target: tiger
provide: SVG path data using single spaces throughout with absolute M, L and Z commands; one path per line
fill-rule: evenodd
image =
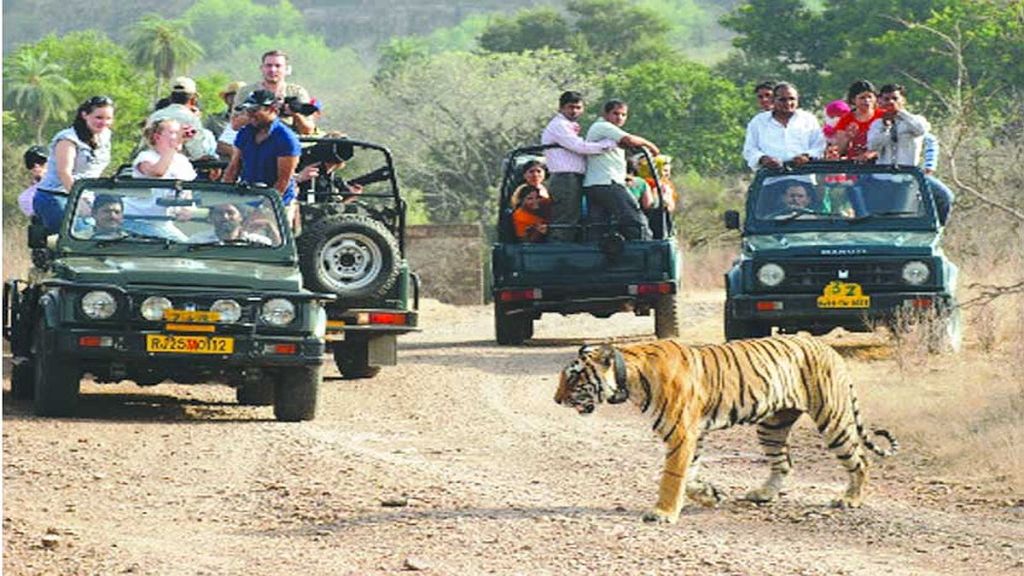
M 577 357 L 561 371 L 554 402 L 588 415 L 601 403 L 619 404 L 629 400 L 654 420 L 652 430 L 665 442 L 667 451 L 656 506 L 642 516 L 646 522 L 676 523 L 686 498 L 705 506 L 714 506 L 723 499 L 721 491 L 698 477 L 702 439 L 707 432 L 742 424 L 758 424 L 757 437 L 770 465 L 770 474 L 764 484 L 746 493 L 744 499 L 762 504 L 776 500 L 792 467 L 788 443 L 791 427 L 806 412 L 850 477 L 844 494 L 831 503 L 835 507 L 852 508 L 861 506 L 868 473 L 867 449 L 884 458 L 897 453 L 898 440 L 886 430 L 872 430 L 872 434 L 887 439 L 887 450 L 872 442 L 864 431 L 853 383 L 842 357 L 833 348 L 811 336 L 798 334 L 693 346 L 671 339 L 620 346 L 582 346 Z

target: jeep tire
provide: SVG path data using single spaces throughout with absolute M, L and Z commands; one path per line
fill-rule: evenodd
M 533 318 L 525 313 L 510 313 L 506 307 L 495 303 L 494 313 L 496 341 L 500 345 L 519 345 L 533 336 Z
M 282 369 L 277 373 L 274 383 L 274 413 L 277 420 L 287 422 L 293 422 L 311 420 L 315 417 L 319 389 L 322 379 L 320 366 L 311 367 L 303 366 L 292 368 Z
M 740 320 L 735 318 L 732 310 L 732 306 L 727 302 L 724 308 L 724 328 L 726 341 L 744 339 L 765 337 L 771 335 L 771 327 L 762 325 L 753 321 Z
M 399 249 L 396 239 L 383 224 L 365 215 L 327 212 L 322 219 L 310 224 L 297 239 L 300 264 L 305 288 L 314 291 L 334 293 L 350 302 L 358 303 L 372 303 L 385 297 L 399 276 Z
M 45 321 L 40 317 L 33 337 L 34 395 L 34 414 L 42 416 L 68 416 L 73 415 L 77 407 L 80 388 L 80 374 L 77 363 L 66 359 L 57 358 L 46 346 Z
M 374 378 L 379 372 L 381 367 L 369 365 L 368 341 L 364 339 L 356 339 L 333 344 L 333 353 L 337 369 L 343 379 L 348 380 Z
M 654 308 L 656 337 L 660 339 L 669 338 L 677 338 L 680 333 L 680 322 L 682 301 L 681 294 L 666 294 L 659 297 Z
M 12 364 L 11 377 L 11 393 L 13 398 L 17 400 L 29 400 L 33 398 L 34 392 L 34 363 L 29 359 L 23 359 L 20 363 Z
M 263 379 L 257 382 L 251 382 L 244 384 L 240 384 L 235 388 L 236 398 L 239 405 L 254 406 L 269 406 L 275 404 L 275 382 L 265 376 Z

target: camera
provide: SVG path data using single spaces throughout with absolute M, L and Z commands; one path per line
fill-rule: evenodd
M 353 149 L 352 145 L 344 142 L 332 141 L 322 141 L 304 149 L 301 154 L 300 166 L 312 164 L 336 164 L 351 159 L 353 155 Z
M 292 112 L 307 116 L 319 110 L 317 106 L 311 103 L 302 103 L 297 96 L 289 96 L 284 98 L 284 103 Z

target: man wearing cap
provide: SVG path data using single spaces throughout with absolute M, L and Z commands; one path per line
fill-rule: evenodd
M 48 156 L 48 152 L 45 147 L 38 145 L 33 145 L 28 148 L 23 156 L 25 168 L 30 172 L 30 186 L 20 193 L 18 197 L 18 201 L 19 207 L 26 216 L 33 216 L 33 202 L 37 187 L 47 169 Z
M 220 99 L 224 102 L 226 108 L 223 113 L 215 114 L 208 114 L 204 121 L 204 126 L 212 132 L 215 137 L 219 138 L 224 129 L 230 122 L 230 118 L 232 114 L 232 108 L 235 96 L 239 89 L 245 86 L 245 82 L 239 81 L 233 81 L 226 86 L 219 94 Z
M 310 103 L 310 97 L 308 91 L 300 85 L 286 82 L 285 79 L 291 72 L 287 54 L 279 50 L 273 50 L 263 54 L 261 58 L 261 80 L 239 89 L 234 102 L 236 106 L 242 102 L 256 90 L 267 90 L 274 94 L 276 99 L 282 103 L 295 96 L 301 102 Z M 296 112 L 289 106 L 279 108 L 280 121 L 302 134 L 310 133 L 312 129 L 308 118 L 304 115 Z
M 249 123 L 240 129 L 236 138 L 232 155 L 223 177 L 223 182 L 234 182 L 238 180 L 254 184 L 259 183 L 274 187 L 281 194 L 290 222 L 294 224 L 297 220 L 297 205 L 293 202 L 295 195 L 294 173 L 299 161 L 301 150 L 297 136 L 280 121 L 279 114 L 280 105 L 274 93 L 263 89 L 258 89 L 248 95 L 245 100 L 236 105 L 236 109 L 247 114 Z
M 216 139 L 212 132 L 203 126 L 199 113 L 197 88 L 193 79 L 181 75 L 172 81 L 172 91 L 169 98 L 172 104 L 155 111 L 147 118 L 147 125 L 151 125 L 155 121 L 167 118 L 176 119 L 182 126 L 182 132 L 185 140 L 182 152 L 191 160 L 214 158 L 217 152 Z
M 237 133 L 236 129 L 232 126 L 233 104 L 236 93 L 247 84 L 241 81 L 232 81 L 218 95 L 227 107 L 223 113 L 208 115 L 204 121 L 204 127 L 211 131 L 217 140 L 216 151 L 221 160 L 226 161 L 230 159 L 234 138 Z M 221 139 L 225 131 L 230 131 L 227 138 Z

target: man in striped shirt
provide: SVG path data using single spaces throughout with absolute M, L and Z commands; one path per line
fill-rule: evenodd
M 619 147 L 614 140 L 607 139 L 596 142 L 586 142 L 580 135 L 580 126 L 577 122 L 584 112 L 584 101 L 580 92 L 568 91 L 562 94 L 559 101 L 559 113 L 554 116 L 542 133 L 541 144 L 556 144 L 560 146 L 544 150 L 547 167 L 550 174 L 547 187 L 552 200 L 550 226 L 548 237 L 549 241 L 574 241 L 577 234 L 576 226 L 581 218 L 581 204 L 582 184 L 586 168 L 586 156 L 600 154 Z

